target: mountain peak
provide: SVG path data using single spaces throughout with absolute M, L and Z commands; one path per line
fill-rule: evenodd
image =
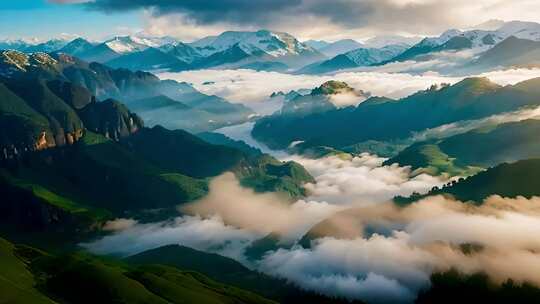
M 265 29 L 262 29 L 254 32 L 244 31 L 227 31 L 217 36 L 207 37 L 190 44 L 202 55 L 207 56 L 221 52 L 233 47 L 237 44 L 241 49 L 249 54 L 263 52 L 273 57 L 278 57 L 290 55 L 296 55 L 306 51 L 314 52 L 315 50 L 308 46 L 300 42 L 290 34 L 281 32 L 276 32 Z
M 324 83 L 320 86 L 312 90 L 311 95 L 335 95 L 345 93 L 353 93 L 356 91 L 345 82 L 333 80 L 331 80 Z
M 0 74 L 7 76 L 14 70 L 19 71 L 25 72 L 29 66 L 51 67 L 59 63 L 47 53 L 38 52 L 29 54 L 14 50 L 7 50 L 0 53 Z
M 496 84 L 486 77 L 470 77 L 465 79 L 451 86 L 450 89 L 468 93 L 473 94 L 479 94 L 494 90 L 500 88 L 500 85 Z
M 117 36 L 105 42 L 104 44 L 114 51 L 120 54 L 131 53 L 131 52 L 142 51 L 148 48 L 149 46 L 140 42 L 143 42 L 139 39 L 129 36 Z

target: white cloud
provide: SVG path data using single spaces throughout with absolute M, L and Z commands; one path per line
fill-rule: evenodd
M 137 221 L 132 219 L 118 218 L 118 219 L 107 221 L 104 225 L 102 229 L 106 231 L 119 231 L 126 230 L 134 226 L 138 223 Z
M 287 158 L 303 165 L 316 179 L 316 184 L 307 184 L 306 188 L 309 192 L 311 200 L 324 201 L 334 204 L 346 205 L 357 204 L 371 204 L 384 202 L 398 195 L 407 196 L 414 192 L 425 193 L 435 186 L 443 185 L 449 178 L 441 176 L 436 177 L 425 174 L 413 176 L 410 167 L 401 167 L 396 164 L 389 166 L 381 166 L 385 159 L 364 153 L 351 159 L 345 159 L 335 156 L 326 157 L 321 159 L 309 159 L 298 156 Z
M 443 125 L 437 127 L 414 133 L 408 140 L 412 142 L 423 141 L 431 139 L 448 137 L 459 134 L 465 133 L 474 129 L 482 128 L 492 126 L 494 126 L 505 123 L 522 121 L 529 119 L 540 119 L 540 107 L 528 108 L 506 113 L 499 114 L 476 120 L 460 121 Z
M 526 281 L 540 285 L 540 242 L 536 236 L 540 230 L 539 197 L 528 200 L 524 198 L 507 199 L 496 196 L 488 198 L 482 206 L 478 207 L 446 199 L 440 196 L 428 198 L 404 208 L 398 208 L 390 205 L 358 208 L 348 212 L 350 220 L 358 222 L 361 230 L 375 221 L 391 230 L 385 234 L 373 234 L 341 239 L 328 236 L 314 241 L 311 249 L 296 247 L 289 249 L 281 249 L 267 254 L 258 266 L 265 271 L 288 279 L 306 288 L 318 290 L 330 295 L 340 295 L 372 302 L 411 302 L 419 290 L 428 287 L 430 273 L 456 268 L 465 273 L 484 271 L 498 283 L 510 278 L 518 282 Z M 474 244 L 482 246 L 477 252 L 464 253 L 459 246 L 465 244 Z M 364 289 L 366 282 L 376 275 L 379 282 L 372 288 Z M 343 229 L 348 229 L 351 222 L 341 221 Z
M 277 233 L 287 238 L 295 240 L 302 236 L 311 227 L 341 209 L 325 202 L 309 201 L 300 200 L 292 204 L 288 203 L 285 197 L 281 197 L 274 193 L 255 193 L 253 190 L 241 187 L 238 181 L 232 173 L 227 173 L 212 180 L 209 193 L 207 196 L 198 201 L 181 207 L 181 211 L 191 214 L 195 214 L 208 217 L 216 215 L 223 219 L 225 223 L 264 235 L 271 233 Z
M 498 283 L 510 278 L 518 282 L 526 281 L 540 285 L 540 240 L 536 237 L 540 229 L 540 198 L 526 199 L 522 197 L 511 199 L 493 196 L 485 200 L 483 205 L 477 206 L 447 199 L 441 196 L 430 197 L 405 207 L 399 207 L 384 200 L 389 196 L 418 189 L 426 189 L 438 179 L 417 182 L 422 187 L 410 186 L 413 180 L 405 169 L 394 166 L 381 168 L 382 159 L 367 154 L 350 160 L 342 160 L 331 157 L 320 160 L 295 159 L 304 163 L 321 185 L 313 185 L 312 191 L 319 191 L 308 198 L 288 205 L 276 194 L 259 194 L 241 187 L 230 173 L 217 178 L 211 184 L 209 196 L 182 209 L 201 216 L 184 216 L 164 223 L 138 224 L 84 246 L 93 252 L 126 255 L 169 244 L 179 244 L 231 257 L 267 273 L 284 278 L 304 288 L 330 295 L 366 300 L 372 303 L 395 302 L 412 302 L 419 290 L 429 286 L 429 277 L 434 272 L 456 268 L 465 273 L 484 271 Z M 267 252 L 260 261 L 248 262 L 244 255 L 245 249 L 254 241 L 263 237 L 270 232 L 278 232 L 287 239 L 295 239 L 322 220 L 310 234 L 313 240 L 311 248 L 294 247 Z M 459 245 L 474 244 L 479 246 L 477 251 L 464 253 Z M 339 195 L 326 188 L 339 189 Z
M 95 253 L 100 254 L 111 254 L 123 256 L 127 256 L 158 247 L 169 244 L 178 244 L 205 251 L 214 252 L 237 259 L 242 260 L 243 249 L 254 240 L 261 237 L 255 233 L 225 225 L 223 221 L 218 217 L 212 217 L 204 219 L 196 216 L 184 216 L 166 222 L 134 225 L 130 228 L 114 234 L 105 237 L 95 242 L 82 244 L 82 246 Z
M 432 72 L 415 75 L 411 74 L 377 71 L 353 72 L 343 72 L 332 75 L 295 75 L 272 72 L 245 70 L 200 70 L 177 73 L 165 73 L 159 74 L 159 78 L 176 80 L 191 83 L 204 94 L 217 95 L 231 101 L 245 104 L 252 108 L 259 113 L 266 115 L 279 108 L 282 101 L 268 98 L 273 92 L 315 88 L 330 80 L 337 80 L 346 82 L 353 88 L 371 93 L 375 96 L 384 96 L 392 98 L 402 98 L 418 91 L 426 89 L 433 84 L 448 83 L 454 84 L 466 77 L 452 77 L 442 76 Z M 502 85 L 512 84 L 532 78 L 540 76 L 540 69 L 512 69 L 485 73 L 475 76 L 488 77 L 493 81 Z M 204 85 L 202 83 L 212 81 L 213 83 Z

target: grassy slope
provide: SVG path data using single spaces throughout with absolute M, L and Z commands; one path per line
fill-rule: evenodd
M 302 290 L 288 283 L 284 280 L 274 278 L 258 272 L 250 270 L 235 260 L 218 255 L 198 251 L 190 248 L 177 245 L 169 245 L 143 252 L 127 258 L 123 261 L 133 265 L 158 263 L 176 267 L 182 269 L 188 269 L 193 270 L 208 276 L 215 280 L 244 289 L 254 291 L 264 296 L 275 300 L 281 303 L 361 303 L 340 299 L 328 298 L 317 294 Z
M 464 165 L 462 166 L 458 165 L 455 158 L 450 156 L 442 151 L 440 147 L 435 143 L 423 143 L 419 144 L 415 144 L 406 148 L 395 157 L 388 160 L 383 164 L 388 165 L 397 163 L 403 166 L 410 166 L 415 170 L 415 174 L 423 173 L 427 173 L 431 175 L 438 175 L 446 173 L 452 176 L 466 176 L 474 174 L 482 170 L 482 168 Z
M 25 262 L 17 257 L 15 246 L 0 237 L 0 303 L 24 303 L 47 304 L 56 303 L 43 295 L 35 288 L 35 280 L 33 274 L 29 271 Z
M 451 175 L 466 176 L 476 173 L 481 169 L 491 167 L 501 163 L 536 157 L 540 157 L 540 144 L 536 139 L 540 131 L 540 120 L 525 120 L 525 121 L 502 124 L 495 127 L 476 129 L 466 133 L 457 135 L 438 141 L 425 142 L 413 144 L 402 151 L 395 157 L 387 161 L 386 164 L 397 163 L 404 165 L 409 165 L 416 169 L 430 173 L 439 174 L 445 172 Z
M 75 253 L 58 256 L 52 256 L 29 247 L 14 245 L 0 238 L 0 265 L 2 269 L 0 276 L 0 303 L 84 303 L 150 303 L 202 303 L 207 304 L 259 303 L 269 304 L 273 302 L 248 291 L 216 282 L 198 273 L 160 265 L 150 265 L 132 266 L 113 260 L 99 258 L 82 253 Z

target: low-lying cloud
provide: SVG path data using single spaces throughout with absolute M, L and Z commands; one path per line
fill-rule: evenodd
M 423 141 L 431 139 L 440 139 L 468 132 L 475 129 L 494 126 L 501 124 L 513 122 L 517 122 L 529 119 L 540 119 L 540 107 L 534 108 L 527 108 L 505 113 L 493 115 L 482 119 L 461 121 L 443 125 L 437 127 L 414 133 L 408 140 L 412 142 Z
M 431 273 L 455 268 L 465 273 L 485 272 L 497 283 L 510 278 L 517 282 L 529 282 L 540 285 L 540 242 L 537 235 L 540 230 L 540 199 L 489 197 L 479 207 L 441 196 L 429 197 L 405 207 L 400 207 L 387 200 L 393 195 L 425 190 L 445 179 L 431 177 L 427 180 L 415 180 L 406 168 L 380 166 L 383 159 L 365 154 L 356 158 L 345 160 L 333 157 L 316 160 L 293 158 L 304 164 L 317 180 L 318 184 L 308 185 L 310 197 L 288 205 L 279 195 L 271 193 L 261 194 L 241 187 L 232 174 L 226 174 L 212 180 L 209 195 L 197 202 L 181 207 L 181 211 L 188 214 L 167 222 L 150 224 L 134 224 L 123 219 L 115 227 L 131 224 L 114 234 L 84 246 L 95 253 L 127 255 L 169 244 L 179 244 L 228 256 L 266 273 L 286 279 L 304 288 L 332 296 L 341 296 L 376 303 L 411 303 L 421 290 L 429 287 Z M 259 261 L 248 260 L 243 253 L 251 244 L 271 233 L 277 233 L 289 242 L 297 240 L 308 231 L 312 246 L 305 248 L 298 245 L 267 252 Z
M 97 254 L 112 254 L 122 256 L 126 256 L 130 255 L 169 244 L 179 244 L 204 251 L 218 253 L 239 260 L 243 260 L 243 249 L 253 241 L 262 236 L 250 231 L 244 230 L 225 224 L 222 219 L 217 216 L 205 218 L 197 216 L 182 216 L 166 222 L 143 224 L 138 224 L 115 234 L 110 235 L 91 243 L 82 244 L 82 246 Z
M 453 84 L 463 79 L 463 77 L 454 77 L 442 76 L 436 73 L 428 72 L 421 74 L 413 74 L 378 71 L 358 71 L 340 72 L 334 75 L 295 75 L 273 72 L 246 70 L 199 70 L 176 73 L 163 73 L 158 76 L 163 79 L 172 79 L 192 83 L 197 89 L 206 94 L 220 96 L 233 102 L 242 103 L 252 108 L 257 112 L 263 115 L 267 115 L 278 109 L 283 101 L 269 97 L 273 92 L 315 88 L 327 81 L 332 80 L 344 81 L 357 90 L 362 90 L 370 93 L 374 96 L 385 96 L 391 98 L 401 98 L 428 88 L 433 84 L 448 83 Z M 540 69 L 513 69 L 509 70 L 489 72 L 475 76 L 486 77 L 499 84 L 504 85 L 513 84 L 536 77 L 540 77 Z
M 340 208 L 324 202 L 300 200 L 292 204 L 288 203 L 286 199 L 275 193 L 256 193 L 251 189 L 243 188 L 232 173 L 227 173 L 216 178 L 210 183 L 209 194 L 200 200 L 181 207 L 181 212 L 209 217 L 217 215 L 230 225 L 252 231 L 264 235 L 271 233 L 276 233 L 285 237 L 289 237 L 294 240 L 300 237 L 311 227 L 325 218 L 337 212 Z
M 288 158 L 301 164 L 314 176 L 317 182 L 305 186 L 309 193 L 308 199 L 327 202 L 339 205 L 359 205 L 374 204 L 384 202 L 398 195 L 407 196 L 415 192 L 424 193 L 436 186 L 442 185 L 448 181 L 448 177 L 423 174 L 414 176 L 410 167 L 401 167 L 396 164 L 389 166 L 381 166 L 386 159 L 365 153 L 348 159 L 344 159 L 337 156 L 331 156 L 320 159 L 312 159 L 296 156 Z
M 510 199 L 493 196 L 487 199 L 482 206 L 478 207 L 437 196 L 428 198 L 401 209 L 388 203 L 384 208 L 369 206 L 343 212 L 363 230 L 375 221 L 379 229 L 386 228 L 386 232 L 366 234 L 359 230 L 360 235 L 353 238 L 326 237 L 312 241 L 312 247 L 308 249 L 298 246 L 291 249 L 281 249 L 267 254 L 260 263 L 260 268 L 269 273 L 289 279 L 306 288 L 318 290 L 330 295 L 346 296 L 352 299 L 362 299 L 374 303 L 412 302 L 419 291 L 429 286 L 429 277 L 434 272 L 455 268 L 465 273 L 485 272 L 497 283 L 510 279 L 519 282 L 529 282 L 540 285 L 540 242 L 536 236 L 540 230 L 539 197 L 528 200 L 524 198 Z M 469 251 L 464 250 L 464 245 L 475 245 L 477 249 Z M 351 222 L 343 221 L 343 229 L 348 229 Z

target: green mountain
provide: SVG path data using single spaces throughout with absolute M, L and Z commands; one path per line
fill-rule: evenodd
M 480 168 L 488 168 L 504 162 L 514 162 L 518 160 L 540 157 L 540 145 L 535 139 L 540 131 L 540 120 L 527 120 L 523 121 L 501 124 L 496 126 L 476 129 L 469 132 L 434 141 L 417 143 L 403 150 L 396 156 L 386 161 L 385 164 L 399 163 L 401 165 L 407 165 L 422 172 L 426 171 L 433 174 L 448 173 L 452 175 L 468 175 Z
M 292 118 L 293 117 L 298 118 L 313 114 L 326 112 L 336 110 L 337 106 L 332 102 L 332 98 L 342 94 L 350 95 L 352 98 L 357 97 L 358 101 L 368 98 L 370 94 L 360 90 L 355 90 L 346 83 L 341 81 L 330 80 L 311 90 L 310 94 L 302 95 L 292 91 L 285 95 L 286 100 L 281 109 L 276 115 Z
M 58 80 L 42 80 L 38 78 L 18 79 L 0 78 L 0 95 L 4 97 L 0 110 L 1 123 L 4 127 L 0 133 L 0 149 L 3 153 L 3 158 L 9 158 L 19 153 L 73 144 L 82 137 L 85 128 L 115 139 L 132 134 L 144 126 L 141 119 L 117 101 L 110 100 L 99 102 L 84 88 L 71 83 Z
M 536 67 L 540 65 L 540 42 L 531 40 L 517 38 L 513 36 L 511 36 L 493 47 L 479 56 L 472 64 L 472 68 L 492 69 L 504 67 L 508 68 L 512 67 L 516 68 L 521 67 Z
M 60 53 L 50 55 L 42 53 L 30 54 L 30 55 L 15 51 L 1 51 L 0 56 L 0 75 L 15 82 L 19 82 L 24 79 L 67 82 L 86 89 L 93 95 L 102 100 L 110 98 L 122 100 L 130 109 L 134 103 L 133 110 L 150 123 L 151 126 L 160 124 L 170 128 L 180 128 L 195 132 L 210 131 L 225 126 L 246 122 L 252 119 L 255 113 L 250 109 L 240 104 L 233 104 L 222 98 L 203 94 L 194 89 L 191 85 L 170 80 L 161 80 L 151 73 L 121 69 L 115 69 L 95 62 L 87 63 L 75 57 Z M 186 104 L 189 108 L 170 107 L 170 101 Z M 170 99 L 169 103 L 157 100 L 164 98 Z M 151 53 L 153 49 L 146 49 L 145 53 Z M 130 62 L 139 62 L 140 60 L 130 59 Z M 134 53 L 126 56 L 134 56 L 139 53 Z
M 386 142 L 408 138 L 415 132 L 462 120 L 477 119 L 530 106 L 538 105 L 540 93 L 537 89 L 540 79 L 532 79 L 513 86 L 499 86 L 484 78 L 468 78 L 452 86 L 433 87 L 394 102 L 372 102 L 368 100 L 356 106 L 304 116 L 299 118 L 276 114 L 258 120 L 252 132 L 254 137 L 273 148 L 285 148 L 295 141 L 304 141 L 306 146 L 327 146 L 339 149 L 371 141 Z
M 101 102 L 84 87 L 67 81 L 57 74 L 36 70 L 37 74 L 21 71 L 18 78 L 0 78 L 0 94 L 4 99 L 0 106 L 0 152 L 0 188 L 4 194 L 0 209 L 0 230 L 14 239 L 28 240 L 43 243 L 56 241 L 68 245 L 98 232 L 106 220 L 117 217 L 133 217 L 142 221 L 161 220 L 178 214 L 175 206 L 199 198 L 206 194 L 208 179 L 229 171 L 235 173 L 242 183 L 259 191 L 280 191 L 294 198 L 305 194 L 303 184 L 314 180 L 302 166 L 291 162 L 281 162 L 267 155 L 244 152 L 239 148 L 211 144 L 183 130 L 171 131 L 162 127 L 144 128 L 142 120 L 119 101 L 109 99 Z M 219 102 L 206 102 L 203 98 L 198 105 L 210 111 L 226 110 L 227 106 Z M 33 234 L 45 233 L 46 237 L 32 238 Z M 171 87 L 177 83 L 163 82 Z M 186 107 L 197 106 L 195 101 Z
M 82 253 L 75 253 L 52 255 L 30 247 L 12 244 L 0 237 L 0 264 L 2 268 L 0 284 L 0 300 L 4 303 L 139 303 L 207 303 L 211 304 L 256 303 L 270 304 L 274 302 L 248 291 L 214 281 L 199 273 L 190 271 L 183 271 L 173 267 L 158 265 L 142 265 L 132 266 L 118 261 L 101 259 Z
M 215 254 L 206 253 L 182 246 L 178 245 L 169 245 L 146 251 L 126 258 L 123 260 L 131 265 L 152 264 L 157 263 L 183 269 L 191 270 L 205 275 L 217 281 L 247 290 L 253 291 L 267 298 L 272 299 L 280 303 L 297 303 L 301 302 L 306 303 L 359 303 L 341 299 L 330 298 L 311 292 L 305 291 L 289 283 L 285 280 L 275 278 L 249 269 L 234 260 Z
M 234 140 L 220 133 L 204 132 L 196 135 L 201 138 L 205 141 L 212 144 L 217 145 L 221 145 L 238 149 L 247 155 L 256 156 L 263 154 L 261 150 L 253 147 L 240 140 Z
M 538 178 L 540 177 L 540 159 L 529 159 L 527 160 L 521 160 L 514 163 L 505 163 L 486 170 L 475 175 L 466 178 L 462 178 L 458 181 L 450 183 L 440 188 L 436 188 L 424 195 L 414 194 L 408 198 L 400 197 L 395 198 L 396 203 L 409 203 L 430 195 L 449 195 L 461 201 L 471 201 L 479 204 L 486 198 L 492 195 L 498 195 L 513 198 L 520 196 L 529 198 L 540 195 L 540 183 Z

